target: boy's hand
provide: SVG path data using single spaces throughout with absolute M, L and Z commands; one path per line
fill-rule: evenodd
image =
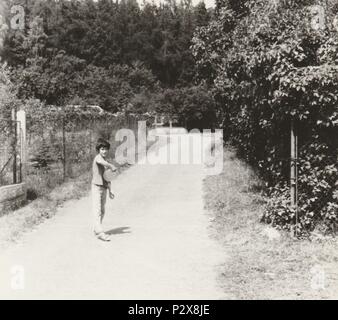
M 117 168 L 112 164 L 111 163 L 110 167 L 113 172 L 117 171 Z
M 112 201 L 115 197 L 115 196 L 110 190 L 109 195 L 110 199 L 112 199 Z

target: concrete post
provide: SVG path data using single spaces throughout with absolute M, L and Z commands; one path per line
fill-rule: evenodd
M 22 181 L 20 182 L 24 182 L 26 177 L 27 172 L 27 154 L 26 133 L 26 115 L 25 111 L 21 110 L 17 112 L 17 121 L 19 121 L 18 125 L 20 125 L 20 126 L 17 131 L 21 142 L 21 163 Z

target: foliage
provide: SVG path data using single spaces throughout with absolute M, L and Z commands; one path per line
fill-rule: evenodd
M 10 119 L 11 115 L 11 111 L 13 108 L 17 108 L 21 104 L 20 103 L 16 96 L 16 89 L 11 80 L 11 74 L 9 68 L 5 65 L 7 64 L 1 64 L 0 62 L 0 118 Z
M 49 169 L 49 165 L 57 160 L 55 158 L 56 155 L 54 151 L 50 145 L 45 142 L 47 141 L 43 141 L 41 145 L 39 145 L 38 149 L 37 149 L 35 154 L 29 159 L 31 163 L 32 166 L 37 169 L 45 169 L 47 172 Z
M 266 221 L 288 228 L 294 223 L 294 213 L 289 207 L 288 188 L 284 184 L 288 180 L 290 125 L 292 118 L 297 124 L 301 149 L 299 179 L 300 183 L 299 212 L 301 230 L 313 230 L 317 223 L 324 223 L 329 231 L 335 231 L 338 213 L 335 195 L 337 176 L 337 143 L 332 141 L 332 137 L 337 137 L 338 115 L 336 91 L 338 87 L 337 69 L 338 34 L 334 24 L 335 14 L 334 1 L 274 1 L 260 0 L 258 1 L 242 1 L 242 6 L 237 6 L 231 1 L 219 2 L 216 18 L 207 26 L 200 28 L 194 36 L 192 50 L 198 66 L 199 79 L 212 85 L 215 98 L 217 99 L 219 120 L 223 125 L 227 138 L 238 147 L 240 155 L 256 167 L 267 182 L 268 194 L 272 199 L 264 217 Z M 325 25 L 313 28 L 312 4 L 325 4 Z
M 110 112 L 128 111 L 140 114 L 157 110 L 180 118 L 180 122 L 184 124 L 197 117 L 200 122 L 206 121 L 205 127 L 210 121 L 207 110 L 200 112 L 201 108 L 207 108 L 214 103 L 201 98 L 207 105 L 201 107 L 192 83 L 195 74 L 193 58 L 189 48 L 193 31 L 196 25 L 207 25 L 211 15 L 202 2 L 195 7 L 171 2 L 158 6 L 146 4 L 141 10 L 135 2 L 130 1 L 117 4 L 102 0 L 97 2 L 87 1 L 83 2 L 69 1 L 58 4 L 54 1 L 43 2 L 36 0 L 30 4 L 29 17 L 30 24 L 26 32 L 9 33 L 5 45 L 4 57 L 11 64 L 16 66 L 13 78 L 18 86 L 18 94 L 21 99 L 38 99 L 47 104 L 58 105 L 97 105 Z M 191 94 L 190 101 L 183 106 L 183 100 L 177 101 L 177 105 L 172 109 L 169 94 L 179 92 L 180 99 L 186 99 L 185 95 Z M 201 119 L 201 115 L 206 115 L 206 119 Z M 191 117 L 188 110 L 193 110 Z M 170 109 L 164 110 L 165 106 Z
M 174 0 L 158 5 L 147 3 L 140 7 L 136 1 L 126 1 L 116 2 L 105 0 L 94 1 L 90 0 L 83 1 L 31 0 L 25 3 L 26 15 L 25 30 L 9 30 L 5 40 L 2 56 L 14 69 L 12 78 L 18 88 L 18 98 L 23 99 L 37 99 L 49 105 L 97 105 L 110 112 L 129 111 L 139 113 L 150 112 L 158 108 L 159 98 L 167 89 L 186 88 L 193 86 L 195 68 L 192 54 L 190 50 L 191 40 L 195 26 L 206 26 L 212 15 L 212 11 L 207 10 L 203 1 L 193 8 L 190 1 L 178 4 Z
M 208 87 L 203 85 L 198 86 L 193 86 L 186 88 L 165 89 L 159 97 L 156 111 L 161 114 L 167 114 L 172 118 L 176 118 L 179 125 L 187 127 L 187 129 L 209 129 L 214 128 L 216 123 L 215 108 L 215 103 L 212 94 L 208 91 Z

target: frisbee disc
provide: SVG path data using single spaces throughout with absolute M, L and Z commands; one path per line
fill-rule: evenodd
M 115 175 L 113 171 L 111 169 L 107 169 L 107 171 L 106 169 L 103 175 L 103 177 L 107 182 L 111 182 L 114 179 Z

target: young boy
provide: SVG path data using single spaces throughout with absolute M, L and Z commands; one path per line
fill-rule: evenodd
M 110 237 L 103 232 L 102 222 L 105 215 L 105 208 L 107 196 L 108 191 L 111 199 L 115 196 L 111 193 L 110 183 L 105 180 L 103 176 L 106 169 L 110 169 L 115 172 L 117 169 L 114 165 L 110 163 L 106 160 L 110 146 L 109 142 L 105 141 L 106 140 L 99 138 L 96 147 L 97 155 L 94 159 L 93 164 L 92 196 L 92 200 L 94 219 L 94 233 L 98 239 L 105 241 L 110 241 Z

